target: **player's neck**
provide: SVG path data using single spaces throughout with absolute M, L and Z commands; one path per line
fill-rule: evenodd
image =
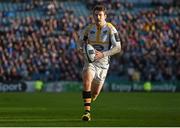
M 99 24 L 96 24 L 97 28 L 102 28 L 106 25 L 106 21 L 103 22 Z

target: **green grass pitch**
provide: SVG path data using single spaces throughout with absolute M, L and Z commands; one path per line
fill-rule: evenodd
M 66 126 L 71 127 L 75 126 L 84 127 L 92 126 L 95 127 L 101 126 L 105 127 L 107 126 L 111 127 L 115 126 L 124 127 L 128 126 L 132 127 L 147 126 L 180 126 L 180 93 L 116 93 L 101 93 L 97 100 L 92 103 L 92 122 L 81 122 L 81 116 L 83 112 L 83 103 L 81 97 L 81 92 L 77 93 L 0 93 L 0 126 L 3 127 L 9 126 L 16 127 L 14 126 L 29 127 L 41 126 L 46 127 L 64 127 Z

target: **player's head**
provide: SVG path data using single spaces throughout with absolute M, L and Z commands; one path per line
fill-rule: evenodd
M 106 6 L 100 5 L 96 5 L 93 9 L 93 15 L 96 25 L 101 26 L 104 24 L 107 16 L 107 11 L 105 7 Z

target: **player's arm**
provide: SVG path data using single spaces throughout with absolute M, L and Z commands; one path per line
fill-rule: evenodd
M 88 38 L 85 32 L 83 31 L 79 33 L 79 38 L 77 44 L 77 49 L 80 54 L 84 53 L 83 52 L 83 45 L 87 42 L 87 38 Z
M 84 37 L 82 34 L 82 32 L 79 32 L 79 37 L 78 35 L 79 39 L 78 37 L 77 48 L 77 50 L 82 50 L 83 45 L 84 41 L 83 39 Z
M 114 27 L 113 30 L 112 30 L 110 35 L 111 37 L 110 36 L 111 40 L 111 43 L 112 45 L 110 50 L 106 51 L 103 52 L 104 57 L 109 56 L 111 56 L 115 54 L 120 52 L 121 50 L 121 44 L 119 36 L 117 31 Z
M 90 25 L 92 24 L 88 25 L 85 29 L 80 32 L 79 33 L 79 40 L 77 44 L 77 50 L 81 52 L 82 54 L 84 44 L 87 43 L 88 39 L 88 32 L 92 25 Z
M 79 40 L 77 44 L 77 50 L 81 55 L 83 52 L 83 48 L 82 47 L 84 42 L 80 40 Z

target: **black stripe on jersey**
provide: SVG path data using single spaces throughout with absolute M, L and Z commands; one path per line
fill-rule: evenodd
M 88 37 L 89 36 L 84 36 L 83 41 L 87 41 Z
M 111 39 L 111 35 L 109 33 L 109 49 L 110 49 L 112 44 Z
M 104 33 L 102 34 L 105 34 L 109 31 L 106 30 L 102 32 Z
M 120 40 L 118 33 L 114 33 L 115 38 L 116 42 L 119 42 Z

